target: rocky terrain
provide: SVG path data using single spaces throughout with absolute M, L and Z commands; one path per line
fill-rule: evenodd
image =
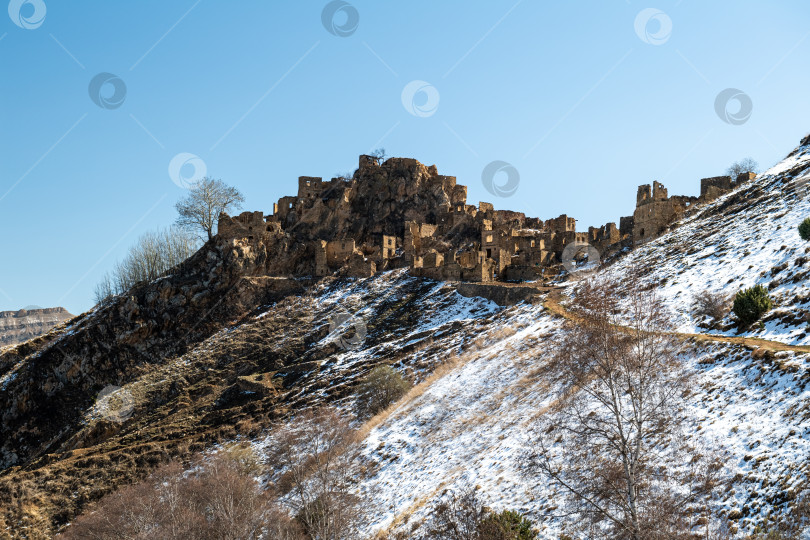
M 390 530 L 416 535 L 432 502 L 445 490 L 471 484 L 480 486 L 490 507 L 521 510 L 532 518 L 543 538 L 558 538 L 567 528 L 554 503 L 558 495 L 544 483 L 523 474 L 519 465 L 527 428 L 554 400 L 554 390 L 539 374 L 551 355 L 550 342 L 563 328 L 558 304 L 570 296 L 578 274 L 563 274 L 556 290 L 536 284 L 460 283 L 414 277 L 407 268 L 391 268 L 364 279 L 337 272 L 314 277 L 305 241 L 325 235 L 332 215 L 327 207 L 316 218 L 305 218 L 299 243 L 266 245 L 263 238 L 216 237 L 167 275 L 113 298 L 45 334 L 0 353 L 0 538 L 48 538 L 104 494 L 143 477 L 157 465 L 237 439 L 248 441 L 261 453 L 272 430 L 306 407 L 328 403 L 350 411 L 361 379 L 376 365 L 390 365 L 423 387 L 384 418 L 362 432 L 361 475 L 353 489 L 366 500 L 363 531 L 369 536 Z M 717 498 L 718 512 L 732 521 L 739 536 L 791 512 L 791 501 L 808 483 L 810 449 L 810 357 L 801 346 L 808 343 L 805 313 L 808 292 L 806 247 L 795 232 L 799 221 L 810 214 L 810 199 L 803 187 L 810 167 L 810 140 L 806 139 L 781 164 L 686 215 L 663 236 L 616 256 L 597 272 L 616 275 L 644 265 L 648 281 L 657 283 L 681 331 L 704 334 L 684 341 L 678 354 L 698 379 L 689 403 L 690 437 L 726 452 L 725 476 L 733 487 Z M 447 196 L 440 189 L 427 195 L 409 185 L 427 185 L 430 173 L 415 166 L 400 177 L 384 179 L 385 191 L 354 193 L 352 211 L 363 217 L 352 227 L 371 241 L 377 233 L 403 234 L 398 227 L 411 210 L 422 214 Z M 730 316 L 713 327 L 691 313 L 691 295 L 706 288 L 732 293 L 756 282 L 771 290 L 777 305 L 762 327 L 739 331 Z M 299 262 L 299 276 L 278 275 L 280 252 Z M 764 338 L 785 347 L 777 350 L 760 343 L 710 341 L 712 337 Z M 354 332 L 347 337 L 335 332 L 335 321 L 351 321 Z M 117 406 L 97 407 L 102 395 L 118 395 Z
M 22 309 L 18 311 L 8 311 L 0 312 L 0 348 L 21 343 L 41 335 L 49 331 L 54 327 L 68 320 L 74 316 L 61 307 L 55 308 L 36 308 Z

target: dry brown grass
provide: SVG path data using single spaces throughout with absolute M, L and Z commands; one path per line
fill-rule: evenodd
M 498 341 L 506 339 L 516 334 L 517 330 L 513 326 L 509 325 L 505 325 L 495 328 L 491 329 L 486 335 L 486 339 L 491 342 L 492 341 Z
M 427 494 L 418 498 L 407 508 L 395 516 L 390 526 L 384 531 L 378 532 L 378 538 L 389 538 L 393 531 L 394 531 L 407 523 L 413 515 L 438 497 L 444 490 L 448 482 L 442 480 L 434 490 Z

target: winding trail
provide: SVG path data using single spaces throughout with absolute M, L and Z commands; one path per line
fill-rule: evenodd
M 684 339 L 692 339 L 697 341 L 727 343 L 744 346 L 751 349 L 761 349 L 767 351 L 781 352 L 782 351 L 802 353 L 810 353 L 810 346 L 789 345 L 780 342 L 750 337 L 737 337 L 698 333 L 684 333 L 676 332 L 672 334 Z M 544 307 L 553 313 L 569 320 L 576 321 L 577 317 L 560 304 L 562 287 L 537 287 L 540 291 L 548 293 L 543 303 Z

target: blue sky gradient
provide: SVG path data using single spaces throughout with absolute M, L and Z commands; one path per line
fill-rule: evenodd
M 0 16 L 0 224 L 4 232 L 0 268 L 0 310 L 18 309 L 26 305 L 63 306 L 75 314 L 92 307 L 95 284 L 142 232 L 173 223 L 175 201 L 186 192 L 167 172 L 173 156 L 186 152 L 200 157 L 208 173 L 238 187 L 246 196 L 245 209 L 271 211 L 274 200 L 295 193 L 298 175 L 331 176 L 356 169 L 358 155 L 383 146 L 390 156 L 414 157 L 469 186 L 469 202 L 487 201 L 545 219 L 566 213 L 577 218 L 580 231 L 632 213 L 637 185 L 662 180 L 672 194 L 697 195 L 700 177 L 720 175 L 732 161 L 750 155 L 765 169 L 782 158 L 810 129 L 808 78 L 810 5 L 805 2 L 731 2 L 663 1 L 653 5 L 621 0 L 580 2 L 354 1 L 334 16 L 335 29 L 343 27 L 346 13 L 355 9 L 360 23 L 344 37 L 332 34 L 321 22 L 326 2 L 189 0 L 122 2 L 47 0 L 12 0 L 11 11 L 23 17 Z M 482 169 L 495 159 L 511 163 L 521 175 L 517 192 L 511 197 L 493 197 L 482 184 Z M 715 111 L 715 97 L 726 88 L 737 88 L 750 97 L 753 108 L 747 120 L 737 125 L 723 121 Z M 105 109 L 92 101 L 87 86 L 98 73 L 113 73 L 127 86 L 123 101 Z M 437 107 L 418 92 L 410 102 L 414 115 L 403 105 L 402 90 L 413 80 L 426 81 L 438 97 Z M 635 32 L 638 14 L 651 6 L 663 13 Z M 107 84 L 101 98 L 113 97 Z

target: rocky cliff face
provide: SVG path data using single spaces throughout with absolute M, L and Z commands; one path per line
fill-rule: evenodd
M 74 317 L 62 307 L 55 308 L 29 309 L 22 309 L 18 311 L 8 311 L 0 312 L 0 348 L 10 345 L 15 345 L 34 338 L 46 333 L 56 326 Z
M 53 332 L 4 351 L 0 356 L 0 469 L 25 461 L 44 452 L 58 448 L 69 438 L 81 415 L 106 385 L 122 385 L 167 358 L 180 354 L 232 318 L 242 315 L 265 297 L 239 278 L 250 274 L 256 263 L 256 252 L 235 242 L 225 246 L 210 242 L 197 253 L 175 269 L 175 273 L 151 283 L 144 283 L 74 319 L 61 332 Z M 249 298 L 247 308 L 242 294 Z

